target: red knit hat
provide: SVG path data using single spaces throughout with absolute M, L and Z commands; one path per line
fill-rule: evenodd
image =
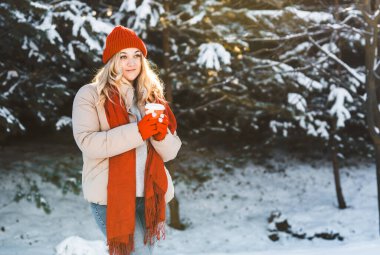
M 143 41 L 138 37 L 134 31 L 121 25 L 117 25 L 106 38 L 106 43 L 105 48 L 103 52 L 103 57 L 102 59 L 104 64 L 115 54 L 121 50 L 127 48 L 138 48 L 142 52 L 145 57 L 147 56 L 147 50 L 145 45 Z

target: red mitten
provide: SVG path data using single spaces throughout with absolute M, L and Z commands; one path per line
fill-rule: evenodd
M 143 140 L 145 140 L 154 135 L 158 133 L 157 127 L 156 122 L 157 124 L 157 118 L 153 118 L 152 115 L 153 114 L 146 114 L 138 123 L 138 128 L 140 133 Z
M 155 140 L 159 141 L 163 140 L 166 136 L 169 123 L 169 120 L 167 116 L 168 115 L 162 114 L 161 115 L 157 124 L 157 129 L 158 133 L 153 136 Z M 162 119 L 162 122 L 160 122 L 160 119 Z M 164 116 L 162 117 L 161 117 L 162 115 Z

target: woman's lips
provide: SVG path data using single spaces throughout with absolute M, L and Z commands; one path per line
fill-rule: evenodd
M 129 71 L 135 71 L 137 69 L 133 69 L 129 70 L 125 70 L 128 72 Z

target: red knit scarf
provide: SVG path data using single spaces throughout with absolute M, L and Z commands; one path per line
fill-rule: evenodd
M 111 255 L 129 255 L 134 249 L 134 245 L 136 186 L 136 148 L 123 153 L 109 158 L 109 172 L 107 192 L 107 207 L 106 218 L 107 242 L 109 249 Z M 164 197 L 167 190 L 167 178 L 163 161 L 150 142 L 148 142 L 148 152 L 145 170 L 145 215 L 146 231 L 144 241 L 145 244 L 152 244 L 161 238 L 165 238 L 165 212 L 166 206 Z M 129 117 L 124 103 L 120 99 L 119 94 L 115 93 L 110 97 L 114 103 L 107 99 L 105 103 L 105 109 L 107 118 L 110 128 L 114 128 L 129 123 Z M 169 119 L 169 128 L 172 134 L 177 128 L 176 120 L 168 104 L 164 102 L 165 108 L 165 113 Z M 162 103 L 160 100 L 156 103 Z

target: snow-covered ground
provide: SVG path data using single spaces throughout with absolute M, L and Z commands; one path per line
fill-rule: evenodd
M 312 161 L 308 163 L 303 163 L 284 155 L 273 160 L 271 164 L 282 171 L 268 171 L 265 167 L 251 163 L 241 168 L 228 173 L 216 167 L 209 170 L 214 177 L 200 186 L 199 183 L 187 184 L 183 182 L 176 183 L 176 193 L 180 203 L 181 217 L 188 227 L 184 232 L 168 228 L 166 240 L 159 243 L 155 250 L 156 254 L 168 255 L 187 254 L 220 255 L 224 254 L 253 255 L 304 255 L 323 255 L 327 254 L 342 255 L 358 254 L 363 255 L 379 254 L 380 250 L 377 204 L 376 177 L 374 164 L 358 163 L 341 170 L 343 191 L 349 208 L 344 210 L 337 209 L 335 190 L 330 162 Z M 13 163 L 3 164 L 7 158 L 1 158 L 0 193 L 0 255 L 15 255 L 19 254 L 38 255 L 106 255 L 104 239 L 93 218 L 89 206 L 82 197 L 71 193 L 63 195 L 62 190 L 50 183 L 43 182 L 39 176 L 33 173 L 33 160 L 24 157 L 18 161 L 13 159 Z M 17 203 L 13 201 L 18 185 L 26 176 L 37 182 L 40 192 L 50 204 L 52 212 L 48 215 L 31 203 L 24 199 Z M 284 223 L 285 219 L 291 227 L 287 227 L 288 233 L 277 230 L 276 223 Z M 313 237 L 322 233 L 335 234 L 336 239 L 330 240 Z M 278 242 L 268 239 L 270 234 L 277 234 Z M 294 237 L 291 233 L 306 237 L 302 239 Z M 274 215 L 272 223 L 268 223 L 268 218 Z M 208 159 L 196 159 L 200 162 Z

